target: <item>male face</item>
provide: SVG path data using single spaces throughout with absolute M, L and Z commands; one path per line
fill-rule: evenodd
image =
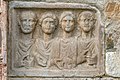
M 81 15 L 80 19 L 79 24 L 81 28 L 84 32 L 88 32 L 91 31 L 91 28 L 92 30 L 95 24 L 95 20 L 93 14 L 85 13 L 87 14 L 83 13 L 85 14 Z
M 30 12 L 23 12 L 21 15 L 21 30 L 25 33 L 30 33 L 34 30 L 36 22 L 35 18 L 35 14 Z
M 69 33 L 69 32 L 73 31 L 74 27 L 74 21 L 73 17 L 68 15 L 69 16 L 65 16 L 62 20 L 61 22 L 61 26 L 64 31 Z
M 44 33 L 49 34 L 53 33 L 55 29 L 55 22 L 53 18 L 45 18 L 42 22 L 42 29 Z

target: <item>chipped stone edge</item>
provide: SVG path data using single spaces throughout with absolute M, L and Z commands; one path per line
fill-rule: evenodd
M 59 8 L 63 9 L 61 8 L 70 9 L 86 9 L 95 10 L 97 12 L 97 16 L 100 17 L 97 19 L 100 19 L 99 22 L 100 20 L 100 25 L 102 25 L 101 20 L 101 16 L 100 11 L 95 7 L 91 6 L 87 4 L 71 3 L 54 3 L 38 2 L 29 2 L 15 1 L 11 1 L 9 4 L 9 26 L 8 35 L 9 33 L 8 37 L 9 41 L 11 40 L 12 43 L 11 29 L 12 24 L 11 23 L 12 14 L 15 10 L 14 9 L 24 8 L 22 9 L 33 8 L 33 9 L 40 8 L 55 9 Z M 15 71 L 15 69 L 13 67 L 11 63 L 13 61 L 11 61 L 12 59 L 11 54 L 12 56 L 12 52 L 11 46 L 9 46 L 13 43 L 9 44 L 8 43 L 8 48 L 10 48 L 11 50 L 8 50 L 8 64 L 11 64 L 11 65 L 8 66 L 8 73 L 9 75 L 7 76 L 37 76 L 41 77 L 39 76 L 44 77 L 79 77 L 83 76 L 81 77 L 87 77 L 85 76 L 90 77 L 100 76 L 104 75 L 104 64 L 103 64 L 100 63 L 105 63 L 104 62 L 104 57 L 102 57 L 103 60 L 99 63 L 102 64 L 99 66 L 103 67 L 99 69 L 101 70 L 89 71 L 79 71 L 81 72 L 77 71 L 79 72 L 75 71 L 71 71 L 72 73 L 73 74 L 65 75 L 67 73 L 62 74 L 58 75 L 60 74 L 56 74 L 53 72 L 54 75 L 51 74 L 46 76 L 46 74 L 49 74 L 46 72 L 44 72 L 44 74 L 41 72 L 37 72 L 37 75 L 36 72 L 32 71 L 31 72 L 32 74 L 29 73 L 29 70 L 28 72 L 24 71 L 17 71 L 19 72 Z M 103 54 L 103 53 L 104 52 L 100 53 Z M 69 72 L 68 70 L 67 74 Z M 91 74 L 92 73 L 94 74 Z M 17 74 L 19 75 L 16 75 Z

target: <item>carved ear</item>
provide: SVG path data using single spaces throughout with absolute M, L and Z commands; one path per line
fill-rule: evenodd
M 57 29 L 59 22 L 58 18 L 56 18 L 55 21 L 55 29 Z
M 22 25 L 21 24 L 21 20 L 20 22 L 21 18 L 20 20 L 20 15 L 17 15 L 17 18 L 18 26 Z
M 35 26 L 37 25 L 39 21 L 37 17 L 35 20 L 36 23 Z
M 97 19 L 94 19 L 94 25 L 96 23 Z
M 42 20 L 40 18 L 38 21 L 38 24 L 41 28 L 42 22 Z
M 77 20 L 77 23 L 80 24 L 80 20 Z

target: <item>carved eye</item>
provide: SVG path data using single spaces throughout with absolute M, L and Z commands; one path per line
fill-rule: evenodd
M 29 22 L 33 20 L 29 19 L 28 22 L 29 20 Z
M 45 21 L 45 24 L 49 22 L 47 21 Z
M 34 20 L 33 19 L 29 19 L 29 21 L 33 22 Z
M 86 20 L 87 19 L 83 19 L 81 20 L 85 22 Z
M 67 20 L 62 20 L 65 22 L 67 22 Z
M 92 21 L 89 19 L 87 19 L 87 21 Z
M 75 20 L 71 20 L 69 21 L 73 23 L 74 21 Z
M 51 24 L 55 23 L 53 22 L 55 21 L 50 21 Z
M 22 19 L 22 23 L 23 22 L 27 21 L 27 19 Z

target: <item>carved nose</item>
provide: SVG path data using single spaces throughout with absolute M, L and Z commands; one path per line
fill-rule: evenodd
M 67 26 L 68 28 L 70 24 L 68 20 L 67 22 Z
M 89 22 L 88 21 L 84 21 L 86 22 L 84 23 L 88 25 Z
M 50 27 L 50 22 L 48 22 L 46 23 L 47 27 Z
M 30 26 L 30 23 L 28 19 L 26 22 L 26 25 Z

